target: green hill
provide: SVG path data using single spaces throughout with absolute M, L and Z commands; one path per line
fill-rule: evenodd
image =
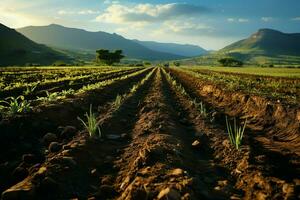
M 24 65 L 28 63 L 32 63 L 44 65 L 49 65 L 58 60 L 62 60 L 66 61 L 70 60 L 66 56 L 43 45 L 38 44 L 32 41 L 13 29 L 7 27 L 0 23 L 0 66 L 17 65 Z
M 152 50 L 144 46 L 133 41 L 116 34 L 112 34 L 104 32 L 91 32 L 80 29 L 73 28 L 69 28 L 54 24 L 47 26 L 31 26 L 19 29 L 18 31 L 34 41 L 40 43 L 53 47 L 59 48 L 67 50 L 84 52 L 93 53 L 98 49 L 105 49 L 114 50 L 119 49 L 123 50 L 125 55 L 129 58 L 141 59 L 148 60 L 165 60 L 180 59 L 185 57 L 167 53 Z
M 186 60 L 184 62 L 188 63 L 207 64 L 217 64 L 217 59 L 225 57 L 232 57 L 243 61 L 248 64 L 264 64 L 287 65 L 300 65 L 300 33 L 283 33 L 275 30 L 269 29 L 259 29 L 256 33 L 252 34 L 249 38 L 236 42 L 218 51 L 212 53 L 208 55 Z

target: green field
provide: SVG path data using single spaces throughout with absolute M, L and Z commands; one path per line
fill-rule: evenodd
M 223 72 L 233 73 L 246 74 L 257 75 L 266 76 L 283 77 L 296 78 L 300 78 L 300 68 L 269 68 L 249 67 L 221 67 L 201 66 L 195 66 L 193 67 L 182 67 L 184 68 L 195 69 L 212 70 L 210 71 Z

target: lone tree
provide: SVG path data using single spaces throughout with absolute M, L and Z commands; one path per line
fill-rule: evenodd
M 243 62 L 235 59 L 233 58 L 223 58 L 217 61 L 223 66 L 226 67 L 239 67 L 243 66 Z
M 120 60 L 125 57 L 122 54 L 122 50 L 117 50 L 113 52 L 109 52 L 109 50 L 101 49 L 100 50 L 96 50 L 96 61 L 102 63 L 104 63 L 108 65 L 111 65 L 115 63 L 120 63 Z

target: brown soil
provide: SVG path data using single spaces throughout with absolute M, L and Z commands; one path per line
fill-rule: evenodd
M 199 111 L 193 106 L 188 98 L 177 91 L 170 85 L 161 69 L 158 67 L 150 79 L 121 105 L 120 109 L 114 112 L 109 107 L 113 104 L 102 105 L 100 117 L 102 130 L 106 137 L 102 139 L 89 138 L 85 132 L 81 132 L 69 142 L 64 143 L 63 149 L 56 153 L 48 153 L 44 162 L 28 168 L 28 174 L 26 178 L 2 193 L 3 200 L 22 199 L 121 199 L 127 200 L 166 199 L 178 200 L 191 199 L 294 199 L 300 198 L 299 157 L 296 150 L 288 153 L 279 151 L 281 146 L 274 145 L 275 151 L 265 147 L 265 143 L 257 137 L 257 130 L 253 129 L 255 122 L 251 121 L 241 150 L 235 150 L 230 144 L 224 128 L 224 121 L 217 119 L 213 121 L 202 118 Z M 214 95 L 207 97 L 199 95 L 199 88 L 195 88 L 197 82 L 172 72 L 189 90 L 196 98 L 203 99 L 212 106 L 214 101 Z M 259 133 L 261 137 L 268 139 L 271 129 L 268 120 L 259 118 L 261 123 L 265 124 Z M 242 116 L 237 112 L 232 111 L 223 103 L 222 110 L 216 105 L 217 115 L 221 116 L 230 111 L 232 115 Z M 274 127 L 274 130 L 283 131 L 282 124 Z M 292 126 L 288 125 L 286 130 L 293 130 Z M 88 105 L 91 99 L 84 97 Z M 109 91 L 116 91 L 110 87 Z M 124 87 L 130 86 L 126 83 Z M 291 135 L 297 134 L 293 131 Z
M 129 88 L 142 79 L 151 70 L 149 69 L 143 73 L 133 77 L 120 81 L 118 81 L 109 86 L 110 90 L 106 87 L 86 93 L 80 96 L 77 96 L 52 105 L 42 105 L 34 108 L 34 111 L 28 115 L 18 116 L 14 118 L 3 119 L 0 124 L 1 135 L 0 146 L 1 150 L 0 159 L 0 177 L 2 177 L 0 183 L 0 191 L 19 180 L 13 178 L 13 170 L 18 166 L 22 165 L 22 154 L 33 154 L 37 157 L 34 163 L 38 163 L 43 161 L 45 148 L 49 148 L 42 141 L 43 136 L 48 133 L 54 133 L 61 140 L 65 140 L 65 137 L 60 136 L 62 129 L 59 127 L 72 126 L 78 129 L 81 125 L 77 118 L 79 116 L 84 119 L 84 114 L 92 103 L 94 110 L 100 109 L 115 98 L 118 94 L 122 94 L 128 92 Z

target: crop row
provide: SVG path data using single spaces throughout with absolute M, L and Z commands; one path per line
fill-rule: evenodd
M 145 69 L 141 70 L 134 70 L 129 73 L 119 73 L 114 76 L 110 77 L 106 77 L 100 80 L 93 81 L 89 84 L 82 84 L 83 86 L 76 90 L 73 89 L 63 90 L 59 92 L 50 92 L 46 91 L 46 96 L 41 97 L 37 97 L 36 99 L 29 100 L 29 101 L 24 98 L 24 96 L 13 97 L 9 97 L 6 101 L 1 101 L 0 109 L 4 115 L 14 115 L 20 113 L 25 113 L 31 110 L 31 105 L 35 106 L 41 104 L 45 104 L 54 103 L 58 100 L 62 100 L 66 98 L 71 98 L 77 95 L 81 95 L 87 92 L 111 85 L 112 84 L 117 81 L 124 80 L 131 77 L 136 76 L 143 73 L 149 69 Z
M 223 89 L 234 92 L 240 91 L 245 92 L 252 94 L 258 95 L 276 100 L 282 100 L 291 103 L 295 104 L 300 97 L 300 80 L 298 79 L 275 78 L 271 78 L 260 76 L 262 77 L 256 76 L 252 76 L 236 74 L 229 74 L 210 71 L 206 70 L 196 69 L 176 69 L 187 73 L 193 76 L 212 83 L 215 84 L 220 85 Z

